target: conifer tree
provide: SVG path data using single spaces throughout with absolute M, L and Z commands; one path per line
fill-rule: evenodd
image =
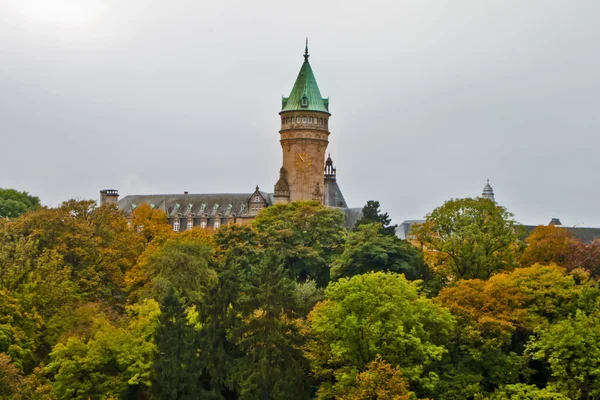
M 369 200 L 363 208 L 362 211 L 362 218 L 357 221 L 356 225 L 356 229 L 361 225 L 369 224 L 373 223 L 377 223 L 381 224 L 380 233 L 386 235 L 395 235 L 395 232 L 398 225 L 391 225 L 391 219 L 386 211 L 386 213 L 380 212 L 380 205 L 379 201 Z
M 253 265 L 243 291 L 244 295 L 242 310 L 245 316 L 244 324 L 234 331 L 236 345 L 243 355 L 235 361 L 233 372 L 240 399 L 299 399 L 308 398 L 307 362 L 300 349 L 303 340 L 295 314 L 296 298 L 293 294 L 295 289 L 295 282 L 288 277 L 281 258 L 276 252 L 267 250 L 258 264 Z
M 175 289 L 171 286 L 161 304 L 161 314 L 155 336 L 157 351 L 154 363 L 154 370 L 153 389 L 157 398 L 166 400 L 195 399 L 199 398 L 200 377 L 201 373 L 198 356 L 197 335 L 193 326 L 189 323 L 186 309 L 182 304 Z

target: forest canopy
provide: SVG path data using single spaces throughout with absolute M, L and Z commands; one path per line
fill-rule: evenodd
M 598 285 L 600 242 L 583 243 L 558 226 L 539 226 L 525 240 L 518 224 L 506 209 L 487 199 L 452 199 L 431 212 L 423 224 L 412 229 L 409 241 L 396 238 L 391 220 L 376 201 L 368 201 L 358 226 L 346 230 L 342 212 L 310 201 L 265 208 L 251 224 L 223 226 L 216 231 L 199 228 L 175 233 L 163 212 L 140 204 L 128 217 L 114 205 L 97 206 L 95 202 L 70 200 L 55 208 L 42 208 L 38 199 L 22 192 L 0 189 L 0 210 L 6 210 L 0 219 L 0 399 L 396 399 L 600 399 L 600 289 Z

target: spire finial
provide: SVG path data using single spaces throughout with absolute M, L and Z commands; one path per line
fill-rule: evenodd
M 305 51 L 304 55 L 305 61 L 308 61 L 309 56 L 308 49 L 308 38 L 306 38 L 306 42 Z
M 489 178 L 487 178 L 487 182 L 489 185 Z

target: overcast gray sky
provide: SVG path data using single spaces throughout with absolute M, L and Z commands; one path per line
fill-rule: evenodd
M 25 190 L 40 197 L 45 205 L 55 205 L 70 198 L 98 198 L 99 189 L 116 188 L 123 194 L 198 192 L 251 192 L 255 185 L 272 192 L 281 164 L 278 115 L 282 95 L 288 95 L 303 60 L 304 38 L 309 36 L 310 60 L 323 96 L 330 96 L 330 150 L 338 171 L 338 181 L 349 205 L 360 208 L 368 199 L 377 199 L 396 221 L 421 217 L 448 199 L 479 195 L 488 176 L 499 201 L 523 223 L 545 223 L 557 216 L 567 225 L 600 226 L 598 175 L 600 171 L 600 1 L 503 0 L 493 1 L 370 1 L 149 0 L 0 0 L 0 186 Z

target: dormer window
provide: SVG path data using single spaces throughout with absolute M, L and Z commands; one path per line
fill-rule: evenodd
M 219 229 L 220 225 L 220 221 L 219 220 L 215 220 L 214 223 L 214 229 Z
M 194 224 L 192 220 L 189 220 L 187 223 L 187 230 L 192 230 L 193 228 L 193 224 Z
M 305 93 L 304 95 L 303 93 L 303 95 L 301 99 L 301 107 L 308 107 L 308 98 Z
M 180 228 L 180 222 L 176 221 L 175 221 L 173 225 L 173 231 L 175 232 L 179 232 Z
M 201 221 L 200 227 L 203 229 L 206 228 L 206 221 Z

